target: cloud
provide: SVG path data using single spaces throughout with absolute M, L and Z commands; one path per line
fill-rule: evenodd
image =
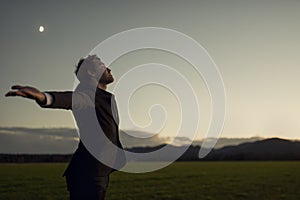
M 75 129 L 63 128 L 34 128 L 12 127 L 0 127 L 0 153 L 19 153 L 42 154 L 47 153 L 68 154 L 73 152 L 76 148 L 78 143 L 78 139 L 77 134 Z
M 170 138 L 168 137 L 160 137 L 157 135 L 155 135 L 145 132 L 130 130 L 121 130 L 120 133 L 120 138 L 121 142 L 125 148 L 136 147 L 155 146 L 162 144 L 168 143 L 170 140 Z
M 16 127 L 0 127 L 0 133 L 5 133 L 16 134 L 20 135 L 21 134 L 45 136 L 54 136 L 68 138 L 72 138 L 77 137 L 78 133 L 77 135 L 76 129 L 70 128 L 34 128 Z
M 77 147 L 78 141 L 78 135 L 76 129 L 68 128 L 35 128 L 13 127 L 0 127 L 0 153 L 19 153 L 40 154 L 53 153 L 62 154 L 66 154 L 73 153 Z M 120 131 L 120 139 L 124 147 L 128 148 L 136 146 L 156 146 L 160 144 L 163 144 L 169 141 L 169 138 L 162 138 L 155 135 L 151 137 L 149 133 L 136 131 L 130 131 Z M 140 136 L 147 137 L 145 138 L 137 138 Z M 136 137 L 130 136 L 132 135 Z

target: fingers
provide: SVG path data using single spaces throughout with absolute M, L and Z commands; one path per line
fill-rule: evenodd
M 20 91 L 17 91 L 15 92 L 16 96 L 27 97 L 28 95 Z
M 25 88 L 26 86 L 17 85 L 13 85 L 11 88 L 11 89 L 15 89 L 19 90 Z
M 4 95 L 7 97 L 12 96 L 16 96 L 16 95 L 14 91 L 9 91 L 11 92 L 8 92 Z
M 10 91 L 4 95 L 7 97 L 12 96 L 19 96 L 26 97 L 27 95 L 22 92 L 18 91 Z
M 10 88 L 13 90 L 18 90 L 16 91 L 10 91 L 5 94 L 6 97 L 13 96 L 19 96 L 26 97 L 26 95 L 22 90 L 26 89 L 26 86 L 16 85 L 14 85 Z

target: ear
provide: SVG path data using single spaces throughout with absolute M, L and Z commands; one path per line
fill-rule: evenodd
M 97 74 L 93 71 L 88 69 L 87 72 L 87 74 L 93 77 L 97 76 L 95 75 Z

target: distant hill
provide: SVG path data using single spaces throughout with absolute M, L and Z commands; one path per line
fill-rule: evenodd
M 300 141 L 293 141 L 277 138 L 272 138 L 270 139 L 260 140 L 253 142 L 247 142 L 237 145 L 228 146 L 218 149 L 213 149 L 205 158 L 201 159 L 198 157 L 200 146 L 175 146 L 163 144 L 161 145 L 150 147 L 137 147 L 127 148 L 128 151 L 138 153 L 148 153 L 161 150 L 159 149 L 165 148 L 164 151 L 148 156 L 141 157 L 139 161 L 170 161 L 174 160 L 181 161 L 212 161 L 235 160 L 300 160 Z M 72 155 L 55 154 L 51 155 L 17 154 L 0 154 L 0 162 L 68 162 Z M 135 158 L 130 158 L 129 156 L 128 161 L 136 161 Z M 179 158 L 175 155 L 181 155 Z
M 267 139 L 259 141 L 253 142 L 244 143 L 236 146 L 227 146 L 220 149 L 214 150 L 205 158 L 208 160 L 300 160 L 300 141 L 293 141 L 277 138 L 270 138 L 272 139 Z
M 224 138 L 220 137 L 222 138 L 207 138 L 206 140 L 210 141 L 211 142 L 216 142 L 214 149 L 218 149 L 222 148 L 226 146 L 230 146 L 242 144 L 242 143 L 253 142 L 263 140 L 266 138 L 259 137 L 241 138 Z M 201 146 L 203 141 L 201 140 L 197 140 L 193 142 L 194 147 L 195 146 Z M 207 148 L 208 147 L 204 145 L 203 148 Z
M 248 142 L 237 145 L 227 146 L 219 149 L 215 149 L 210 152 L 205 158 L 200 160 L 264 160 L 300 160 L 300 141 L 291 141 L 283 139 L 277 138 L 272 138 L 270 139 L 261 140 L 253 142 Z M 172 160 L 173 156 L 172 155 L 177 153 L 186 149 L 185 153 L 177 161 L 199 161 L 198 153 L 199 155 L 200 146 L 192 146 L 188 147 L 182 146 L 178 147 L 169 145 L 169 149 L 159 154 L 159 157 L 148 157 L 144 159 L 153 161 L 160 160 Z M 153 147 L 136 147 L 128 150 L 139 153 L 145 153 L 155 151 L 165 146 L 163 145 L 159 146 Z
M 71 154 L 61 155 L 63 154 L 0 154 L 0 163 L 39 163 L 50 162 L 48 163 L 57 162 L 68 162 L 71 160 L 72 156 Z

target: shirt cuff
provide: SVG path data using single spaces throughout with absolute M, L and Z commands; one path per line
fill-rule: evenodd
M 44 94 L 46 98 L 46 104 L 43 106 L 48 106 L 52 105 L 53 101 L 53 96 L 50 94 L 46 92 L 44 92 Z

